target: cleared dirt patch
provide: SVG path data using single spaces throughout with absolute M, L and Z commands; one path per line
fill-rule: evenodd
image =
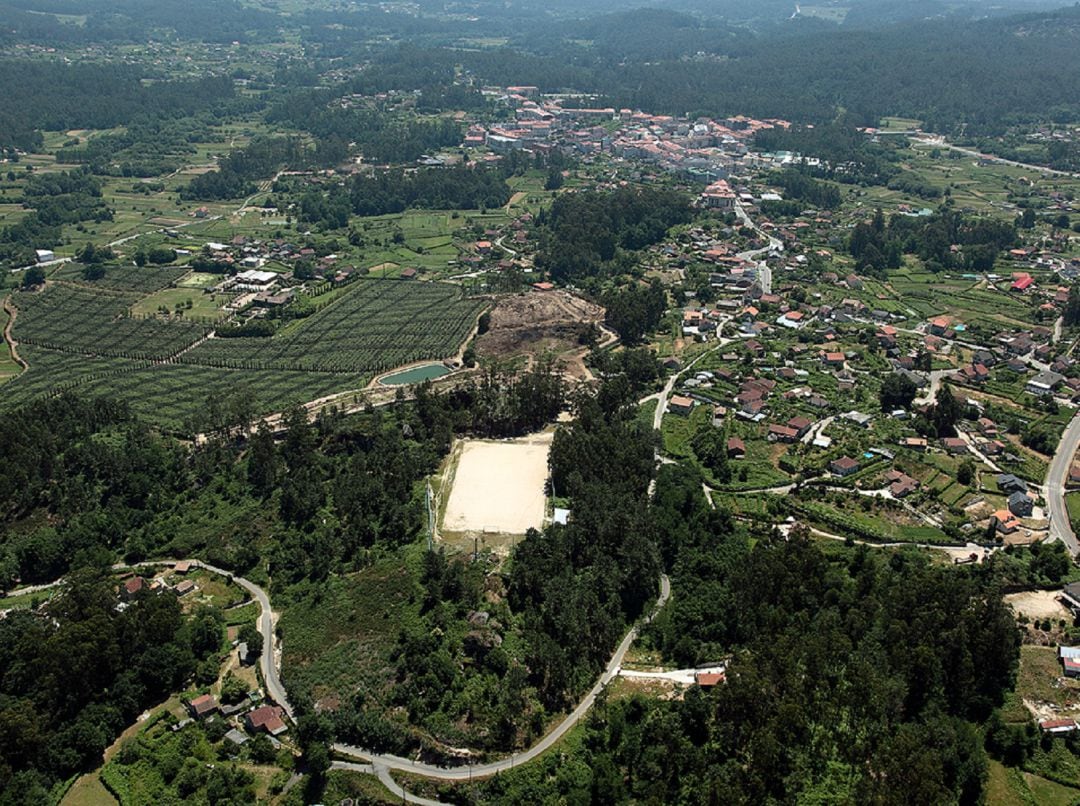
M 1009 594 L 1004 597 L 1006 603 L 1010 605 L 1017 615 L 1024 615 L 1033 620 L 1056 619 L 1071 619 L 1071 614 L 1059 601 L 1059 591 L 1032 591 Z
M 511 534 L 522 535 L 530 528 L 541 528 L 545 512 L 545 485 L 548 474 L 548 456 L 553 434 L 545 433 L 510 441 L 467 440 L 462 444 L 443 521 L 443 529 L 448 531 Z
M 603 308 L 564 291 L 531 292 L 499 298 L 492 310 L 489 330 L 476 340 L 476 350 L 479 357 L 505 359 L 524 354 L 536 356 L 544 352 L 563 354 L 582 350 L 579 337 L 591 325 L 600 325 L 604 316 Z

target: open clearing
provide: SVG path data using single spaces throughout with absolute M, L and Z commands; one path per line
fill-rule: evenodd
M 443 523 L 444 530 L 456 532 L 483 532 L 522 535 L 530 528 L 541 528 L 545 512 L 545 485 L 548 474 L 548 455 L 554 434 L 544 433 L 516 440 L 500 441 L 466 440 L 462 442 Z
M 1025 615 L 1032 620 L 1055 619 L 1071 619 L 1071 615 L 1059 600 L 1060 591 L 1030 591 L 1005 595 L 1005 601 L 1011 606 L 1017 615 Z

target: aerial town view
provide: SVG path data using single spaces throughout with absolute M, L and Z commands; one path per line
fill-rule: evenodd
M 767 0 L 386 2 L 319 0 L 4 0 L 0 23 L 0 805 L 315 804 L 982 804 L 1076 806 L 1080 789 L 1080 7 L 1050 0 L 822 0 L 814 6 Z

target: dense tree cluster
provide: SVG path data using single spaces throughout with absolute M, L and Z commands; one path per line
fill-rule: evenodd
M 211 200 L 240 198 L 256 192 L 256 181 L 271 178 L 279 170 L 286 167 L 300 168 L 309 164 L 311 156 L 296 137 L 262 137 L 254 140 L 247 146 L 232 151 L 220 160 L 218 169 L 195 177 L 180 193 L 184 199 Z
M 191 157 L 196 151 L 195 143 L 209 141 L 212 137 L 210 127 L 214 119 L 208 114 L 179 119 L 162 114 L 154 116 L 141 115 L 132 119 L 122 131 L 102 134 L 83 141 L 72 141 L 57 151 L 57 161 L 61 163 L 87 165 L 93 173 L 101 175 L 136 177 L 150 177 L 170 173 L 191 162 Z
M 982 271 L 990 270 L 1001 251 L 1015 244 L 1017 236 L 1015 224 L 985 217 L 969 217 L 944 205 L 931 216 L 891 215 L 887 221 L 879 209 L 871 220 L 857 223 L 850 237 L 849 250 L 862 271 L 881 272 L 887 268 L 899 268 L 903 254 L 916 254 L 932 272 L 949 268 L 960 268 Z
M 119 609 L 114 580 L 109 575 L 90 569 L 73 574 L 40 611 L 15 610 L 0 620 L 0 665 L 6 672 L 0 679 L 0 789 L 5 803 L 42 803 L 52 783 L 100 764 L 104 748 L 147 707 L 160 701 L 193 675 L 198 662 L 218 652 L 225 632 L 219 615 L 209 611 L 185 620 L 176 596 L 144 590 L 124 609 Z M 215 679 L 218 665 L 214 660 L 212 672 Z
M 11 147 L 27 150 L 40 150 L 42 143 L 39 129 L 62 130 L 81 128 L 108 128 L 125 123 L 140 115 L 159 115 L 173 117 L 191 114 L 233 97 L 233 82 L 227 78 L 211 78 L 194 81 L 166 81 L 143 85 L 139 69 L 127 65 L 0 60 L 0 86 L 5 86 L 5 102 L 0 111 L 0 150 Z
M 268 122 L 310 132 L 324 149 L 339 150 L 342 144 L 354 143 L 367 162 L 397 164 L 414 161 L 422 155 L 461 144 L 463 132 L 459 124 L 447 118 L 426 119 L 410 116 L 355 109 L 343 109 L 329 105 L 348 88 L 340 87 L 333 90 L 299 91 L 291 94 L 267 112 Z
M 605 308 L 605 322 L 618 333 L 624 344 L 632 346 L 641 341 L 644 336 L 657 328 L 667 308 L 667 296 L 661 284 L 654 282 L 646 285 L 634 284 L 611 289 L 603 293 L 600 299 Z
M 785 199 L 795 200 L 802 202 L 803 206 L 824 209 L 836 209 L 842 201 L 840 192 L 834 185 L 814 179 L 804 171 L 793 169 L 788 169 L 768 176 L 768 182 L 778 186 L 783 189 Z
M 313 188 L 299 195 L 296 201 L 299 219 L 331 230 L 347 226 L 350 215 L 371 216 L 402 212 L 409 208 L 462 210 L 501 207 L 509 201 L 510 190 L 501 171 L 492 169 L 473 169 L 461 167 L 450 169 L 424 169 L 412 172 L 386 171 L 370 176 L 357 175 L 343 185 L 336 185 L 329 189 Z
M 688 197 L 683 193 L 659 187 L 625 187 L 611 192 L 578 192 L 559 195 L 550 208 L 538 216 L 537 222 L 543 229 L 536 264 L 556 280 L 570 282 L 612 274 L 620 274 L 627 267 L 625 254 L 659 242 L 672 226 L 689 222 L 691 215 Z
M 557 774 L 553 769 L 489 785 L 491 797 L 538 801 L 583 791 L 602 802 L 679 802 L 685 792 L 706 793 L 718 802 L 863 802 L 904 803 L 977 802 L 986 776 L 987 758 L 972 722 L 987 718 L 1014 678 L 1020 637 L 990 573 L 937 567 L 918 555 L 886 555 L 864 548 L 830 556 L 803 538 L 750 542 L 726 513 L 708 508 L 696 473 L 666 465 L 659 474 L 653 514 L 677 594 L 650 631 L 653 641 L 679 666 L 728 660 L 727 682 L 708 692 L 694 688 L 681 700 L 630 698 L 602 703 L 588 724 L 578 775 Z

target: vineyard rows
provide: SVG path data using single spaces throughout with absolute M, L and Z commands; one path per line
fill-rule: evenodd
M 69 263 L 59 268 L 53 275 L 53 280 L 75 283 L 98 289 L 108 289 L 148 294 L 168 287 L 191 271 L 187 267 L 123 266 L 107 266 L 103 277 L 93 280 L 85 280 L 82 265 Z
M 470 332 L 482 307 L 480 302 L 460 299 L 458 289 L 453 286 L 393 280 L 363 280 L 311 317 L 292 324 L 270 338 L 237 338 L 208 340 L 181 358 L 185 363 L 242 369 L 282 369 L 337 373 L 373 373 L 419 360 L 445 358 L 455 353 Z
M 158 319 L 137 319 L 127 316 L 127 310 L 138 297 L 133 294 L 104 293 L 95 289 L 53 285 L 42 292 L 17 294 L 14 300 L 19 312 L 13 333 L 19 342 L 57 350 L 92 355 L 145 360 L 164 359 L 172 356 L 194 343 L 208 332 L 209 327 L 191 322 L 171 322 Z
M 124 315 L 140 294 L 56 284 L 39 293 L 17 293 L 14 298 L 19 310 L 14 333 L 31 368 L 0 388 L 0 407 L 10 408 L 39 398 L 73 390 L 82 396 L 108 396 L 128 402 L 138 415 L 165 428 L 184 430 L 197 423 L 212 396 L 225 397 L 242 389 L 258 412 L 275 411 L 329 394 L 363 387 L 375 374 L 413 361 L 443 358 L 456 352 L 469 334 L 483 306 L 479 301 L 461 299 L 457 287 L 430 283 L 364 279 L 330 300 L 317 313 L 289 324 L 271 338 L 209 339 L 181 356 L 178 363 L 162 363 L 193 344 L 210 329 L 190 322 L 132 318 Z
M 223 398 L 241 391 L 250 397 L 254 409 L 261 412 L 281 410 L 291 405 L 363 385 L 368 379 L 347 378 L 333 374 L 275 370 L 270 371 L 233 370 L 177 364 L 160 364 L 112 358 L 88 358 L 74 354 L 28 347 L 29 370 L 0 388 L 0 400 L 5 409 L 39 398 L 67 392 L 76 393 L 83 397 L 105 396 L 127 402 L 138 416 L 165 428 L 182 431 L 204 414 L 211 396 Z

